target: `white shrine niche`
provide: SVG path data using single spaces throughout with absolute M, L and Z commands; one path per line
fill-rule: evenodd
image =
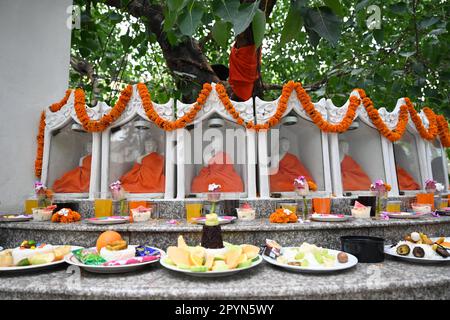
M 222 199 L 256 198 L 256 184 L 255 180 L 256 164 L 256 137 L 254 132 L 236 123 L 224 107 L 218 96 L 213 82 L 213 88 L 202 109 L 197 114 L 196 119 L 185 128 L 177 130 L 177 154 L 176 158 L 177 166 L 177 198 L 182 199 L 189 197 L 203 197 L 206 191 L 201 188 L 210 183 L 222 184 L 221 179 L 223 174 L 225 181 L 229 181 L 231 176 L 237 181 L 242 181 L 242 190 L 239 190 L 240 185 L 222 186 Z M 235 108 L 246 122 L 254 121 L 252 100 L 244 102 L 232 102 Z M 190 111 L 194 105 L 177 102 L 177 118 L 180 118 Z M 212 161 L 216 165 L 211 165 Z
M 370 183 L 378 179 L 381 179 L 393 187 L 389 195 L 394 195 L 398 194 L 397 185 L 391 170 L 394 166 L 391 162 L 393 158 L 392 143 L 380 134 L 376 127 L 372 123 L 365 109 L 361 105 L 358 109 L 354 121 L 350 127 L 346 132 L 340 134 L 336 133 L 330 133 L 330 150 L 333 185 L 333 189 L 336 196 L 351 195 L 366 195 L 370 194 Z M 336 107 L 329 98 L 326 103 L 330 122 L 334 124 L 340 123 L 344 117 L 350 104 L 349 100 L 341 107 Z M 357 91 L 353 91 L 352 95 L 359 96 Z M 343 173 L 341 165 L 347 169 Z M 344 180 L 352 182 L 344 185 Z M 353 179 L 343 177 L 351 177 L 354 175 Z M 357 174 L 362 171 L 364 174 Z
M 84 130 L 76 115 L 74 107 L 74 94 L 73 90 L 67 102 L 58 112 L 53 112 L 46 108 L 46 126 L 44 136 L 44 147 L 43 162 L 41 182 L 54 191 L 56 200 L 68 199 L 85 198 L 93 196 L 99 189 L 100 155 L 101 133 L 89 133 Z M 99 111 L 103 106 L 99 104 L 94 108 L 86 107 L 88 115 L 92 119 L 99 119 Z
M 408 115 L 408 125 L 402 138 L 392 144 L 393 150 L 393 157 L 391 169 L 392 174 L 397 182 L 397 186 L 400 194 L 413 195 L 422 191 L 424 182 L 427 178 L 427 166 L 425 144 L 410 117 Z M 389 129 L 394 129 L 398 122 L 400 107 L 406 103 L 403 97 L 397 101 L 395 109 L 392 113 L 387 112 L 384 108 L 380 108 L 380 113 Z
M 448 160 L 445 148 L 442 145 L 439 139 L 434 140 L 425 142 L 427 151 L 427 158 L 429 170 L 429 177 L 444 185 L 446 192 L 449 188 L 448 165 Z
M 102 156 L 101 195 L 104 196 L 110 193 L 109 185 L 115 181 L 120 180 L 124 189 L 128 194 L 128 199 L 132 200 L 161 198 L 170 199 L 174 197 L 174 179 L 175 169 L 173 157 L 174 153 L 174 132 L 165 131 L 147 118 L 138 90 L 134 85 L 132 96 L 123 114 L 109 127 L 102 134 Z M 166 104 L 153 103 L 155 111 L 166 120 L 173 120 L 173 101 L 171 98 Z M 160 180 L 149 185 L 144 176 L 144 171 L 148 174 L 155 174 Z M 103 114 L 107 113 L 112 109 L 109 107 L 103 110 Z M 161 172 L 165 176 L 161 178 Z M 159 186 L 153 188 L 150 186 Z
M 287 108 L 279 124 L 268 130 L 259 130 L 258 135 L 258 159 L 260 194 L 262 198 L 268 198 L 277 193 L 283 197 L 291 197 L 295 195 L 293 182 L 296 177 L 291 172 L 307 172 L 318 187 L 316 194 L 331 194 L 332 188 L 329 158 L 328 135 L 320 130 L 309 118 L 297 98 L 294 91 L 289 98 Z M 264 124 L 275 114 L 279 99 L 272 101 L 266 101 L 256 98 L 256 115 L 257 123 Z M 327 117 L 324 98 L 313 106 L 320 111 L 325 120 Z M 295 170 L 291 170 L 289 164 L 294 164 Z M 292 190 L 288 190 L 292 184 Z

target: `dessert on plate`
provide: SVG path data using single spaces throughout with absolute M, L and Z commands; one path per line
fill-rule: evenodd
M 371 207 L 369 206 L 365 206 L 359 202 L 357 201 L 356 200 L 354 206 L 351 210 L 352 216 L 355 218 L 362 218 L 369 219 L 370 217 Z
M 133 222 L 142 222 L 149 221 L 151 218 L 151 214 L 152 210 L 151 208 L 147 208 L 143 206 L 139 206 L 139 207 L 132 209 L 131 210 Z
M 250 221 L 255 219 L 256 215 L 256 211 L 252 208 L 250 204 L 246 203 L 241 206 L 241 207 L 236 209 L 238 217 L 239 220 L 246 221 Z

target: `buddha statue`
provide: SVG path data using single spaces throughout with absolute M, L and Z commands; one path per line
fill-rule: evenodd
M 92 142 L 88 142 L 85 146 L 85 156 L 81 157 L 79 161 L 79 166 L 67 172 L 60 178 L 55 181 L 52 187 L 53 191 L 57 193 L 84 193 L 89 192 L 90 181 L 91 167 L 92 156 L 91 155 L 92 146 Z
M 371 183 L 371 181 L 369 177 L 363 169 L 349 154 L 349 143 L 345 140 L 339 140 L 339 151 L 341 166 L 341 171 L 343 187 L 343 190 L 348 191 L 354 191 L 369 190 Z
M 399 187 L 399 190 L 420 190 L 421 188 L 420 186 L 410 174 L 407 169 L 410 169 L 406 167 L 410 162 L 406 153 L 402 146 L 398 146 L 394 146 L 395 154 L 396 165 L 397 179 Z M 400 166 L 400 163 L 404 164 L 404 167 Z
M 277 168 L 277 172 L 269 176 L 270 180 L 270 192 L 289 192 L 294 191 L 294 180 L 300 176 L 305 176 L 308 181 L 314 182 L 312 176 L 306 167 L 304 166 L 299 158 L 293 154 L 288 152 L 290 148 L 290 141 L 284 137 L 280 139 L 280 153 L 279 160 Z
M 145 154 L 138 157 L 131 170 L 124 174 L 120 179 L 122 186 L 127 192 L 134 193 L 163 193 L 165 190 L 164 157 L 157 152 L 157 141 L 151 138 L 144 142 Z
M 210 153 L 204 155 L 204 165 L 196 177 L 192 180 L 191 189 L 191 193 L 203 193 L 208 192 L 208 185 L 213 183 L 221 185 L 220 192 L 244 192 L 244 184 L 239 174 L 235 171 L 232 160 L 228 154 L 223 151 L 222 144 L 220 140 L 214 137 L 213 142 L 213 146 Z M 204 148 L 206 153 L 208 148 Z

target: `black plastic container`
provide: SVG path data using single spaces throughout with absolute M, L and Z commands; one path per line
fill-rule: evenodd
M 383 262 L 385 257 L 384 252 L 384 239 L 382 238 L 366 236 L 344 236 L 340 238 L 341 240 L 341 250 L 348 253 L 352 254 L 358 258 L 358 262 L 365 263 L 376 263 Z

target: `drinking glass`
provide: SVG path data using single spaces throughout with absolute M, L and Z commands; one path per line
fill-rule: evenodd
M 186 220 L 190 223 L 194 223 L 193 219 L 201 217 L 203 205 L 201 202 L 187 202 L 185 203 L 186 215 Z

